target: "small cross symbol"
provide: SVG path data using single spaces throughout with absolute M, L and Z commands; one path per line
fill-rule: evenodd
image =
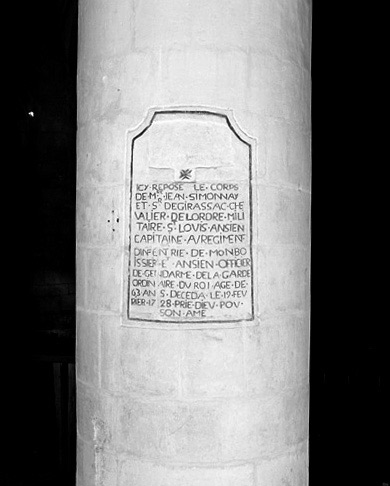
M 184 169 L 180 171 L 180 179 L 185 180 L 187 180 L 191 178 L 192 169 Z

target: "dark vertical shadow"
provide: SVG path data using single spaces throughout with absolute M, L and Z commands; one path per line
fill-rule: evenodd
M 372 93 L 377 87 L 377 79 L 361 66 L 373 64 L 372 47 L 368 41 L 373 34 L 369 26 L 363 35 L 360 27 L 362 23 L 369 24 L 369 13 L 317 2 L 314 7 L 313 26 L 313 203 L 312 208 L 313 228 L 311 357 L 310 440 L 310 486 L 384 486 L 390 484 L 390 403 L 388 317 L 383 313 L 387 299 L 383 294 L 380 273 L 387 251 L 383 236 L 382 204 L 380 183 L 371 184 L 373 172 L 380 170 L 382 157 L 373 146 L 373 140 L 378 140 L 377 127 L 369 121 L 376 118 L 370 112 L 371 97 L 361 93 Z
M 77 0 L 41 0 L 37 2 L 22 0 L 13 6 L 13 12 L 7 20 L 10 24 L 10 45 L 12 61 L 10 67 L 11 93 L 6 93 L 12 103 L 11 136 L 12 153 L 8 162 L 7 214 L 8 234 L 5 264 L 7 268 L 6 305 L 10 311 L 4 324 L 3 340 L 3 381 L 5 404 L 4 438 L 7 445 L 4 466 L 0 475 L 0 484 L 14 486 L 75 485 L 74 364 L 75 328 L 75 226 L 76 132 L 77 5 Z

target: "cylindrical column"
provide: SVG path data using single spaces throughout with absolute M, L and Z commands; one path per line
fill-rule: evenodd
M 77 360 L 78 486 L 305 486 L 308 478 L 308 420 L 310 132 L 310 0 L 81 0 L 79 8 L 77 223 Z

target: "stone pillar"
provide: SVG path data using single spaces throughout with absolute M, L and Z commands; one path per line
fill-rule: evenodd
M 309 249 L 310 173 L 310 0 L 79 0 L 77 220 L 77 358 L 78 486 L 303 486 L 307 484 L 308 454 Z M 201 293 L 198 283 L 210 286 Z M 228 208 L 223 202 L 237 203 Z M 166 203 L 185 203 L 175 207 Z

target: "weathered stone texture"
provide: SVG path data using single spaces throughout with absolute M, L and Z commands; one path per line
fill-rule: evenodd
M 275 119 L 269 121 L 267 141 L 267 171 L 268 181 L 272 184 L 282 185 L 309 191 L 311 186 L 311 139 L 309 130 L 283 120 Z
M 287 245 L 280 246 L 258 247 L 257 251 L 260 273 L 258 281 L 259 295 L 259 305 L 262 311 L 263 316 L 271 315 L 275 313 L 307 312 L 309 304 L 309 249 Z
M 243 353 L 243 334 L 241 329 L 231 329 L 229 330 L 211 330 L 203 332 L 191 331 L 183 333 L 183 363 L 182 367 L 183 377 L 183 388 L 185 396 L 198 397 L 239 396 L 245 392 L 245 375 Z
M 247 375 L 247 382 L 248 392 L 255 395 L 266 396 L 296 387 L 307 385 L 309 377 L 309 362 L 308 357 L 309 335 L 309 320 L 307 315 L 298 316 L 292 315 L 285 317 L 272 317 L 264 321 L 262 326 L 245 329 L 245 360 Z
M 171 333 L 166 331 L 135 329 L 129 329 L 123 328 L 119 330 L 115 324 L 109 323 L 103 317 L 101 325 L 101 363 L 102 385 L 107 390 L 147 397 L 174 397 L 179 395 L 180 372 L 179 370 L 181 353 L 178 333 Z
M 92 485 L 117 486 L 118 470 L 118 461 L 115 455 L 108 452 L 98 445 L 99 444 L 84 442 L 79 436 L 78 440 L 77 453 L 77 485 L 84 486 Z
M 105 312 L 106 311 L 119 313 L 121 310 L 122 298 L 120 290 L 122 285 L 123 254 L 122 250 L 90 249 L 87 252 L 87 270 L 88 277 L 86 285 L 86 308 L 89 310 Z M 107 224 L 107 220 L 102 218 L 102 224 Z
M 294 245 L 307 247 L 310 240 L 309 226 L 310 216 L 310 195 L 304 192 L 261 184 L 257 188 L 257 198 L 261 202 L 256 217 L 258 218 L 259 232 L 262 236 L 261 243 L 265 245 L 279 244 L 280 245 Z
M 256 478 L 257 481 L 256 486 L 278 486 L 282 485 L 299 486 L 308 484 L 308 466 L 307 447 L 305 443 L 303 446 L 297 449 L 297 452 L 291 454 L 279 456 L 263 461 L 257 465 Z
M 77 373 L 77 378 L 83 382 L 93 385 L 99 386 L 100 372 L 100 358 L 99 354 L 100 340 L 100 328 L 99 317 L 95 314 L 89 314 L 79 310 L 77 313 L 77 322 L 78 322 L 76 338 L 76 351 Z M 88 348 L 86 349 L 84 344 L 88 342 Z
M 119 486 L 126 486 L 130 484 L 135 484 L 141 486 L 247 486 L 253 486 L 254 473 L 253 469 L 253 465 L 246 465 L 222 468 L 200 467 L 181 467 L 169 466 L 148 462 L 143 462 L 135 460 L 123 460 L 121 467 L 119 478 Z
M 86 245 L 112 247 L 121 247 L 123 243 L 123 225 L 120 219 L 122 214 L 123 196 L 123 191 L 122 187 L 86 187 L 78 191 L 77 198 L 78 203 L 77 214 L 77 234 L 76 238 L 78 243 Z

